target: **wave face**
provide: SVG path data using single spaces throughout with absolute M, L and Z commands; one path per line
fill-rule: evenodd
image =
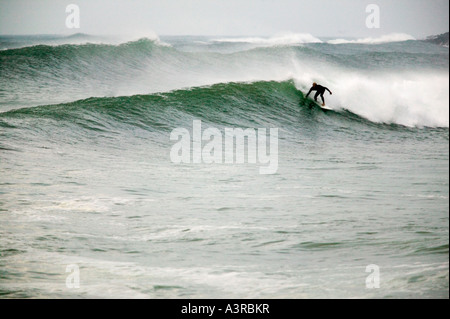
M 151 97 L 155 94 L 190 88 L 237 82 L 277 82 L 280 86 L 292 79 L 301 97 L 308 90 L 312 82 L 318 82 L 330 88 L 335 94 L 327 97 L 328 104 L 338 110 L 347 110 L 372 122 L 416 126 L 448 127 L 449 82 L 448 77 L 448 49 L 434 46 L 420 41 L 410 41 L 368 45 L 363 42 L 339 44 L 324 43 L 312 36 L 292 34 L 273 38 L 229 38 L 222 39 L 201 37 L 152 39 L 145 38 L 120 44 L 105 44 L 97 43 L 50 45 L 36 45 L 0 51 L 0 112 L 19 108 L 66 103 L 92 97 L 110 97 L 144 95 Z M 205 99 L 197 103 L 209 105 L 217 103 L 216 107 L 225 102 L 212 96 L 211 100 Z M 68 40 L 89 41 L 89 36 L 77 35 Z M 270 105 L 265 105 L 266 116 L 270 117 L 272 110 Z M 271 91 L 262 93 L 261 98 L 272 95 Z M 183 104 L 190 102 L 180 99 L 176 103 Z M 297 106 L 302 108 L 301 101 L 296 100 Z M 2 37 L 1 43 L 9 41 Z
M 222 127 L 279 127 L 284 129 L 286 133 L 293 132 L 298 132 L 299 121 L 303 121 L 307 127 L 310 121 L 316 119 L 321 113 L 310 100 L 306 100 L 302 93 L 297 89 L 293 80 L 280 82 L 229 83 L 171 91 L 172 92 L 142 95 L 115 97 L 91 98 L 68 103 L 17 109 L 6 112 L 0 113 L 0 126 L 12 129 L 17 121 L 25 121 L 32 127 L 39 127 L 41 122 L 46 124 L 46 130 L 58 130 L 62 127 L 74 127 L 74 131 L 88 138 L 92 133 L 101 132 L 108 134 L 118 134 L 131 130 L 142 129 L 148 132 L 159 134 L 166 139 L 170 131 L 177 127 L 191 127 L 193 119 L 200 119 L 206 123 Z M 334 116 L 340 123 L 363 123 L 367 120 L 345 111 Z

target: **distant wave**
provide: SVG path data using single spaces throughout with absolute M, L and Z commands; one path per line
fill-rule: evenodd
M 310 34 L 289 33 L 289 34 L 280 35 L 272 37 L 267 38 L 259 37 L 248 37 L 226 38 L 214 39 L 213 41 L 217 42 L 228 43 L 245 43 L 266 46 L 275 46 L 292 45 L 310 43 L 322 43 L 322 41 Z
M 415 38 L 410 35 L 401 33 L 392 33 L 394 34 L 385 35 L 380 37 L 374 38 L 371 37 L 354 40 L 338 39 L 328 41 L 327 43 L 332 44 L 378 44 L 394 42 L 402 42 L 412 40 L 416 40 Z
M 137 41 L 144 38 L 162 45 L 168 46 L 168 44 L 161 41 L 157 34 L 150 32 L 131 35 L 108 36 L 106 35 L 91 35 L 83 33 L 77 33 L 69 35 L 36 35 L 4 36 L 0 36 L 0 51 L 4 50 L 24 48 L 33 46 L 42 45 L 52 46 L 71 45 L 99 44 L 112 45 L 119 45 L 124 43 Z

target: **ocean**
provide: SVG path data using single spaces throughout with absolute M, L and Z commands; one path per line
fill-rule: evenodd
M 378 39 L 332 39 L 294 33 L 276 37 L 214 37 L 180 36 L 129 38 L 76 34 L 72 36 L 0 36 L 0 298 L 263 298 L 272 299 L 335 298 L 449 298 L 449 48 L 395 35 Z M 195 123 L 201 122 L 202 130 L 225 134 L 230 129 L 277 131 L 276 169 L 269 174 L 260 174 L 264 164 L 221 160 L 196 162 L 189 153 L 186 161 L 173 161 L 172 154 L 177 141 L 170 138 L 175 129 L 195 135 Z M 314 81 L 329 88 L 334 95 L 325 94 L 326 103 L 334 110 L 325 112 L 305 96 Z M 239 146 L 250 146 L 248 137 Z M 225 139 L 216 144 L 225 148 Z

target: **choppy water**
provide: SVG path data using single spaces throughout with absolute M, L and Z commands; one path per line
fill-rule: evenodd
M 0 37 L 0 296 L 6 298 L 124 298 L 448 298 L 449 154 L 449 100 L 448 49 L 417 41 L 368 44 L 322 42 L 314 37 L 300 37 L 276 39 L 244 38 L 167 37 L 160 40 L 141 39 L 135 42 L 102 44 L 107 41 L 84 35 L 69 37 Z M 279 128 L 279 166 L 276 175 L 259 175 L 259 164 L 174 164 L 170 158 L 170 132 L 177 127 L 191 130 L 194 120 L 201 120 L 204 128 Z M 327 86 L 335 93 L 325 99 L 336 111 L 325 113 L 303 97 L 313 80 Z M 366 289 L 367 265 L 378 265 L 380 272 L 380 289 Z M 71 289 L 65 284 L 71 264 L 79 267 L 80 288 Z

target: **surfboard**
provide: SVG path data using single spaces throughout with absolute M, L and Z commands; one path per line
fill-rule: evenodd
M 322 106 L 321 104 L 318 104 L 321 109 L 325 111 L 331 111 L 334 109 L 330 107 L 325 105 L 326 106 Z
M 324 106 L 320 103 L 313 100 L 312 100 L 315 104 L 323 110 L 326 111 L 333 111 L 334 109 L 326 105 Z
M 315 100 L 311 98 L 310 98 L 305 99 L 307 100 L 310 107 L 312 107 L 313 104 L 317 105 L 319 108 L 325 112 L 328 111 L 333 111 L 335 110 L 331 107 L 327 105 L 323 106 L 322 105 L 320 102 L 316 101 Z

